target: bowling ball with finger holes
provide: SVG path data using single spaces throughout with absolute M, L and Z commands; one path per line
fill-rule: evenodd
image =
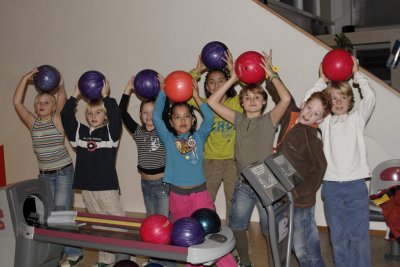
M 219 68 L 223 68 L 226 66 L 226 62 L 224 60 L 226 51 L 228 50 L 227 46 L 223 43 L 218 41 L 213 41 L 208 43 L 203 47 L 203 48 L 201 52 L 201 59 L 204 65 L 209 69 Z
M 172 224 L 166 216 L 159 214 L 154 214 L 147 217 L 142 223 L 140 229 L 140 236 L 143 241 L 156 244 L 169 244 L 171 240 L 171 236 Z
M 152 99 L 156 98 L 160 90 L 160 83 L 158 79 L 158 73 L 155 71 L 151 69 L 145 69 L 136 74 L 133 83 L 133 85 L 137 94 L 142 97 L 146 99 Z
M 103 87 L 103 81 L 105 80 L 105 76 L 100 72 L 95 70 L 91 70 L 82 74 L 80 78 L 79 77 L 78 85 L 79 89 L 83 96 L 91 100 L 95 100 L 99 98 L 100 98 L 102 89 Z
M 114 265 L 114 267 L 139 267 L 139 266 L 136 262 L 129 260 L 123 260 L 116 262 Z
M 150 263 L 146 265 L 144 266 L 146 267 L 163 267 L 163 265 L 156 263 Z
M 173 224 L 171 236 L 171 243 L 176 246 L 189 247 L 204 242 L 204 238 L 206 234 L 201 224 L 195 219 L 191 217 L 184 217 L 179 219 Z
M 61 76 L 59 71 L 54 67 L 50 65 L 43 65 L 38 67 L 38 72 L 34 73 L 33 76 L 33 81 L 36 87 L 40 90 L 46 92 L 51 91 L 57 88 L 58 87 L 61 80 Z
M 326 77 L 332 81 L 345 81 L 349 79 L 352 74 L 353 65 L 353 61 L 352 57 L 350 53 L 343 49 L 333 49 L 326 54 L 323 59 L 321 64 L 323 73 Z
M 190 216 L 193 218 L 197 220 L 202 226 L 206 234 L 206 235 L 219 232 L 221 229 L 221 221 L 219 216 L 214 210 L 207 208 L 202 208 L 197 210 Z
M 169 74 L 165 79 L 165 93 L 168 98 L 174 102 L 186 102 L 192 97 L 193 93 L 193 80 L 191 75 L 184 71 L 178 70 Z
M 261 67 L 262 61 L 263 56 L 259 53 L 255 51 L 248 51 L 241 54 L 236 60 L 234 69 L 236 74 L 238 78 L 242 83 L 249 84 L 256 84 L 265 79 L 265 74 L 266 76 L 265 70 Z

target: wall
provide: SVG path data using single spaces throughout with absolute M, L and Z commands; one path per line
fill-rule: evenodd
M 0 86 L 2 94 L 0 101 L 0 120 L 3 126 L 0 135 L 0 143 L 4 144 L 8 183 L 37 177 L 37 164 L 32 149 L 29 133 L 13 110 L 12 101 L 13 94 L 20 77 L 35 66 L 46 64 L 52 64 L 61 70 L 65 80 L 68 95 L 72 93 L 74 85 L 82 73 L 90 69 L 99 70 L 107 76 L 111 85 L 111 95 L 119 100 L 125 85 L 131 75 L 145 68 L 153 68 L 165 76 L 172 71 L 179 69 L 188 70 L 195 66 L 200 51 L 207 42 L 217 40 L 224 42 L 236 57 L 246 50 L 267 51 L 272 48 L 274 64 L 280 67 L 280 75 L 298 102 L 317 79 L 320 61 L 329 48 L 321 42 L 290 24 L 254 1 L 244 0 L 205 0 L 201 1 L 187 0 L 127 0 L 109 1 L 105 0 L 67 1 L 55 0 L 51 1 L 3 0 L 0 11 L 0 34 L 2 38 L 0 45 Z M 378 162 L 388 158 L 400 158 L 399 125 L 395 115 L 399 113 L 399 96 L 381 82 L 371 77 L 371 83 L 377 94 L 377 105 L 366 132 L 370 140 L 369 150 L 372 169 Z M 125 130 L 119 148 L 117 167 L 122 189 L 122 200 L 126 211 L 145 212 L 136 167 L 137 161 L 135 143 Z M 317 221 L 319 225 L 326 225 L 320 200 L 317 206 Z M 26 96 L 26 105 L 31 108 L 36 91 L 30 86 Z M 139 101 L 133 97 L 129 110 L 137 120 Z M 221 217 L 225 214 L 221 191 L 216 202 Z M 76 206 L 83 207 L 82 199 L 77 193 Z M 84 105 L 80 102 L 78 116 L 83 119 L 81 111 Z M 252 220 L 259 219 L 256 212 Z M 269 103 L 268 110 L 274 105 Z

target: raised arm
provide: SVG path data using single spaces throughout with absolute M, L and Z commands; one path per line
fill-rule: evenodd
M 221 103 L 220 102 L 223 97 L 230 87 L 236 83 L 238 79 L 235 72 L 233 71 L 229 80 L 224 84 L 209 97 L 207 101 L 208 104 L 213 110 L 216 113 L 222 118 L 227 121 L 233 124 L 234 124 L 235 116 L 235 111 L 227 107 Z
M 196 82 L 193 78 L 193 85 L 192 83 L 193 93 L 193 98 L 195 101 L 198 107 L 200 107 L 201 104 L 203 104 L 203 101 L 199 95 L 199 90 L 197 80 Z
M 121 117 L 123 122 L 128 130 L 132 134 L 137 130 L 138 124 L 130 115 L 127 110 L 131 94 L 134 89 L 133 84 L 134 76 L 132 76 L 125 87 L 124 93 L 122 94 L 121 99 L 119 104 L 119 108 L 121 113 Z
M 376 100 L 375 92 L 374 92 L 369 83 L 367 78 L 360 71 L 359 73 L 359 68 L 358 63 L 355 57 L 353 57 L 353 79 L 355 83 L 359 84 L 361 91 L 363 97 L 362 98 L 359 104 L 359 106 L 358 111 L 363 118 L 366 124 L 369 119 L 372 113 L 375 106 Z
M 77 100 L 80 95 L 80 93 L 78 85 L 76 83 L 74 91 L 72 95 L 67 101 L 60 113 L 61 117 L 62 124 L 65 132 L 70 142 L 75 142 L 76 136 L 76 131 L 79 125 L 76 119 L 75 112 L 75 111 L 77 104 Z
M 110 86 L 108 80 L 104 79 L 106 80 L 103 80 L 103 87 L 101 93 L 102 96 L 104 100 L 104 105 L 107 111 L 108 122 L 109 130 L 111 137 L 113 141 L 119 141 L 122 130 L 122 124 L 120 112 L 118 106 L 118 105 L 115 99 L 110 97 Z
M 304 97 L 302 102 L 301 107 L 303 107 L 305 103 L 312 94 L 319 91 L 323 91 L 326 87 L 327 89 L 327 83 L 331 81 L 324 75 L 324 74 L 322 70 L 322 64 L 320 64 L 319 73 L 320 77 L 317 81 L 313 86 L 312 88 L 307 91 Z
M 67 93 L 66 93 L 64 80 L 62 75 L 61 74 L 61 79 L 59 84 L 57 93 L 56 98 L 56 114 L 59 114 L 64 106 L 67 100 Z
M 64 132 L 63 125 L 62 125 L 60 113 L 64 106 L 67 100 L 67 96 L 65 88 L 64 80 L 62 75 L 61 74 L 61 78 L 56 95 L 56 109 L 53 118 L 53 120 L 57 128 L 60 132 Z
M 271 81 L 267 80 L 266 81 L 265 88 L 273 101 L 275 104 L 275 105 L 280 102 L 280 98 L 278 93 L 275 87 Z M 291 99 L 290 103 L 288 107 L 288 110 L 295 111 L 299 110 L 293 97 L 290 93 Z
M 36 117 L 35 114 L 28 110 L 24 104 L 24 100 L 26 91 L 28 84 L 32 82 L 34 73 L 38 72 L 38 68 L 34 68 L 29 72 L 22 77 L 19 82 L 16 88 L 13 99 L 14 108 L 24 124 L 27 126 L 30 131 L 32 127 Z
M 201 59 L 201 55 L 199 55 L 198 58 L 197 63 L 195 68 L 189 71 L 189 73 L 196 82 L 200 81 L 202 73 L 206 70 L 206 66 L 203 63 Z
M 276 126 L 279 122 L 282 117 L 285 113 L 291 101 L 291 96 L 285 85 L 283 83 L 278 75 L 273 71 L 272 58 L 272 52 L 270 49 L 270 53 L 263 52 L 264 56 L 262 60 L 262 64 L 261 64 L 264 69 L 266 73 L 266 78 L 271 81 L 275 88 L 277 92 L 280 99 L 278 103 L 277 102 L 275 106 L 270 112 L 273 125 Z

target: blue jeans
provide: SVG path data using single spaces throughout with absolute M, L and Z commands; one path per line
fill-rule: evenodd
M 73 205 L 73 194 L 72 190 L 74 171 L 73 164 L 54 173 L 48 174 L 39 173 L 38 179 L 43 180 L 49 183 L 51 188 L 52 193 L 54 200 L 55 210 L 59 211 L 62 210 L 71 210 Z M 70 247 L 64 247 L 64 253 L 68 256 L 72 257 L 82 255 L 82 251 L 80 248 Z
M 143 195 L 145 207 L 146 208 L 147 216 L 154 214 L 160 214 L 164 215 L 169 218 L 169 185 L 163 182 L 162 178 L 155 180 L 146 180 L 142 178 L 141 180 L 141 184 Z
M 59 211 L 62 210 L 68 210 L 72 209 L 73 199 L 72 187 L 73 183 L 74 169 L 72 165 L 69 166 L 58 171 L 50 174 L 46 174 L 40 173 L 38 177 L 40 180 L 44 180 L 50 184 L 51 189 L 54 200 L 55 210 Z
M 248 184 L 237 180 L 232 200 L 232 207 L 230 213 L 230 220 L 229 225 L 232 230 L 247 230 L 251 217 L 255 205 L 257 205 L 258 210 L 263 233 L 268 239 L 269 231 L 268 215 L 266 210 L 258 196 Z
M 294 208 L 293 225 L 293 250 L 295 254 L 298 261 L 300 267 L 325 267 L 325 264 L 321 255 L 320 242 L 318 229 L 316 224 L 314 215 L 315 211 L 315 206 L 307 208 Z
M 163 182 L 163 178 L 156 180 L 148 180 L 141 178 L 141 184 L 143 195 L 147 216 L 154 214 L 161 214 L 169 218 L 169 185 Z M 165 260 L 161 259 L 151 258 L 148 263 L 154 263 L 159 264 L 166 267 L 178 267 L 178 263 L 174 261 Z
M 325 181 L 323 182 L 321 195 L 324 203 L 324 207 L 327 221 L 330 232 L 330 240 L 332 244 L 334 262 L 336 267 L 367 267 L 371 266 L 371 252 L 369 232 L 369 199 L 368 190 L 364 179 L 360 179 L 355 181 L 343 182 L 337 182 Z

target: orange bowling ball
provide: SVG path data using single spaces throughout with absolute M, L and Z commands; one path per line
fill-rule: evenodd
M 171 73 L 166 77 L 165 82 L 165 93 L 169 99 L 175 102 L 185 102 L 189 100 L 193 95 L 193 80 L 191 75 L 185 71 L 178 70 Z

